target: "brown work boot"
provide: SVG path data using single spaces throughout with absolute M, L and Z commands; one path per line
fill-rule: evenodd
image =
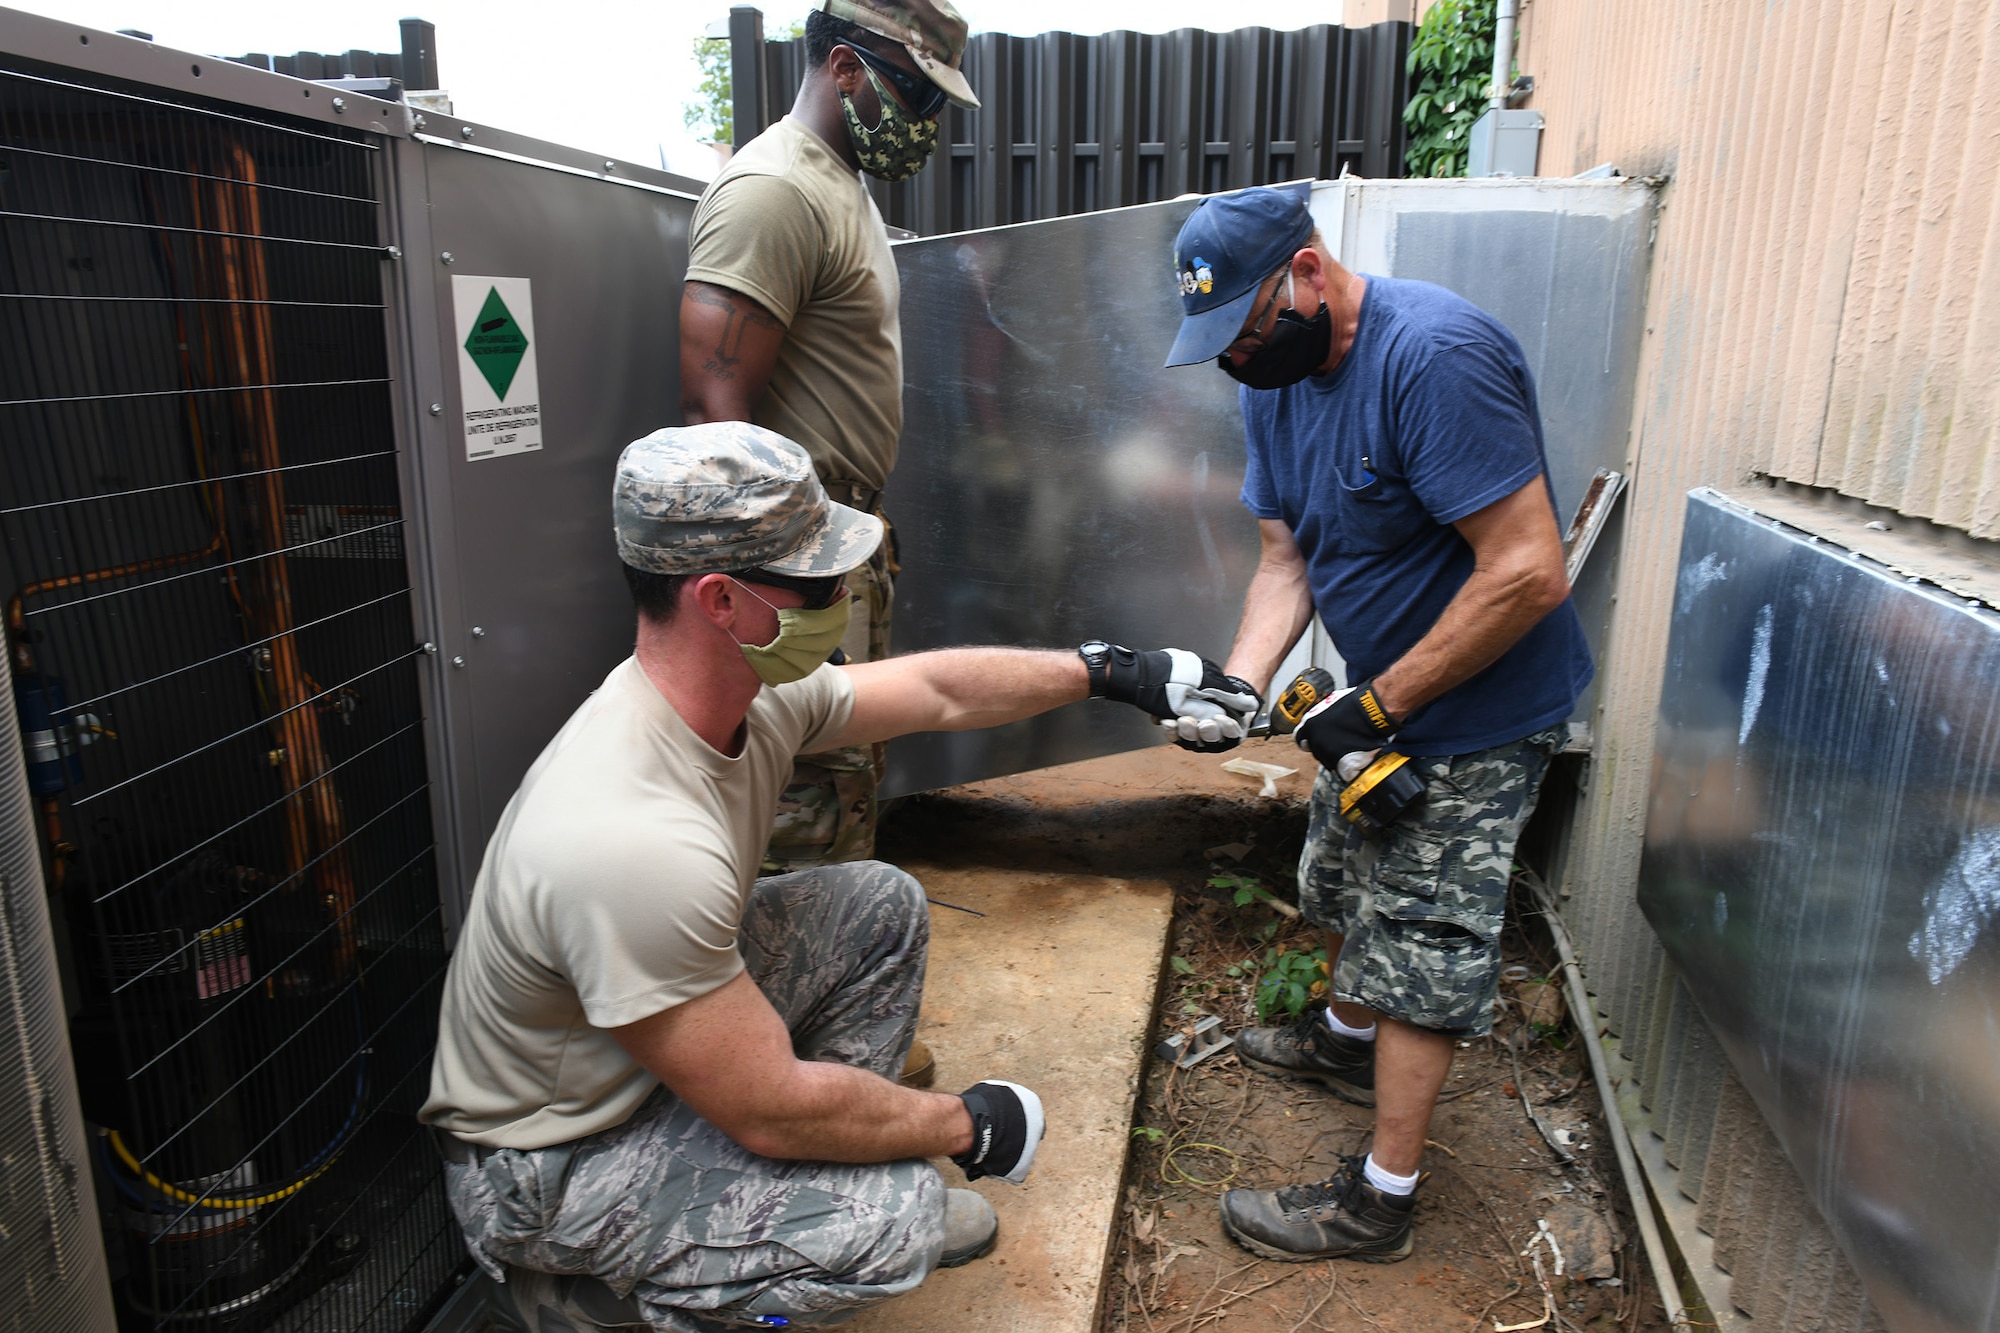
M 1346 1257 L 1369 1262 L 1395 1262 L 1411 1255 L 1415 1196 L 1386 1194 L 1365 1180 L 1363 1156 L 1343 1156 L 1341 1167 L 1324 1182 L 1283 1187 L 1275 1191 L 1229 1190 L 1221 1199 L 1221 1221 L 1226 1232 L 1247 1250 L 1264 1258 L 1290 1262 Z
M 920 1039 L 914 1039 L 898 1080 L 903 1086 L 913 1088 L 927 1088 L 933 1085 L 935 1077 L 935 1061 L 927 1044 Z
M 1281 1027 L 1254 1027 L 1237 1032 L 1234 1045 L 1240 1062 L 1252 1068 L 1284 1078 L 1318 1083 L 1342 1099 L 1361 1106 L 1374 1106 L 1374 1043 L 1336 1033 L 1326 1025 L 1324 1005 L 1311 1008 L 1293 1022 Z

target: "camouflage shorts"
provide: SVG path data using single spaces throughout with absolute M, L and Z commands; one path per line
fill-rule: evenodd
M 1377 839 L 1366 838 L 1338 814 L 1339 782 L 1323 769 L 1314 785 L 1306 844 L 1299 863 L 1300 906 L 1308 920 L 1346 938 L 1332 975 L 1332 996 L 1428 1030 L 1478 1036 L 1490 1030 L 1499 969 L 1499 945 L 1515 844 L 1534 806 L 1549 758 L 1559 744 L 1560 733 L 1548 730 L 1518 742 L 1466 754 L 1412 759 L 1427 785 L 1423 803 Z
M 886 747 L 879 744 L 799 756 L 781 798 L 762 866 L 766 873 L 784 872 L 872 857 L 877 818 L 876 792 L 883 773 Z M 877 661 L 887 658 L 894 589 L 887 541 L 871 560 L 846 576 L 855 607 L 842 648 L 851 662 Z
M 801 1328 L 839 1324 L 870 1304 L 915 1288 L 935 1266 L 942 1250 L 945 1186 L 934 1168 L 921 1159 L 869 1165 L 774 1160 L 749 1153 L 661 1087 L 623 1125 L 540 1150 L 480 1150 L 477 1162 L 447 1164 L 447 1193 L 473 1255 L 493 1276 L 590 1275 L 636 1309 L 652 1329 L 691 1333 L 750 1324 L 750 1316 L 778 1316 Z M 894 1078 L 908 1052 L 921 996 L 929 923 L 921 885 L 895 867 L 866 861 L 758 881 L 739 934 L 748 971 L 787 1023 L 800 1058 L 858 1065 Z M 602 1326 L 561 1319 L 559 1309 L 540 1316 L 542 1328 Z

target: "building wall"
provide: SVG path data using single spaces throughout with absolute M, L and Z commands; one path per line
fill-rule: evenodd
M 2000 136 L 2000 11 L 1987 0 L 1682 0 L 1531 0 L 1523 6 L 1519 69 L 1536 80 L 1531 105 L 1546 117 L 1539 172 L 1558 177 L 1610 162 L 1626 174 L 1667 178 L 1650 276 L 1649 319 L 1628 449 L 1633 479 L 1623 531 L 1626 551 L 1596 732 L 1599 739 L 1564 883 L 1592 986 L 1628 1053 L 1683 1193 L 1696 1201 L 1741 1308 L 1786 1328 L 1832 1327 L 1817 1314 L 1798 1249 L 1733 1246 L 1730 1211 L 1767 1206 L 1733 1185 L 1727 1201 L 1702 1188 L 1707 1164 L 1745 1151 L 1743 1102 L 1633 903 L 1685 493 L 1694 486 L 1783 489 L 1788 501 L 1852 523 L 1854 511 L 1956 558 L 1990 555 L 2000 530 L 2000 173 L 1992 167 Z M 1798 1246 L 1822 1245 L 1807 1216 Z

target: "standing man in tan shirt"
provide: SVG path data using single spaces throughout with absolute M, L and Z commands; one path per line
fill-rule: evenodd
M 900 433 L 902 373 L 898 280 L 882 219 L 860 173 L 893 182 L 916 174 L 935 147 L 946 102 L 977 109 L 979 103 L 959 69 L 968 26 L 946 0 L 819 0 L 805 27 L 807 71 L 791 113 L 740 149 L 705 193 L 694 217 L 680 323 L 682 402 L 686 422 L 750 420 L 802 444 L 832 499 L 879 516 Z M 767 870 L 794 870 L 871 856 L 882 748 L 874 746 L 800 756 L 763 862 Z M 848 578 L 858 614 L 842 650 L 852 662 L 888 657 L 895 560 L 891 542 Z

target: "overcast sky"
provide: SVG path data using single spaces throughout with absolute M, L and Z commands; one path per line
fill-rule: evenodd
M 682 107 L 693 98 L 697 76 L 691 43 L 729 11 L 729 0 L 342 0 L 326 4 L 275 4 L 270 0 L 0 0 L 16 8 L 106 30 L 136 27 L 168 45 L 208 55 L 400 49 L 399 18 L 418 15 L 436 24 L 441 77 L 459 116 L 649 165 L 665 159 L 674 170 L 706 176 L 714 158 L 683 131 Z M 1123 28 L 1155 32 L 1216 25 L 1217 5 L 1186 0 L 955 0 L 975 32 L 997 30 L 1026 35 L 1054 29 L 1093 33 Z M 1244 22 L 1280 29 L 1339 20 L 1340 0 L 1260 0 L 1226 11 Z M 768 31 L 804 16 L 807 0 L 773 0 L 763 7 Z

